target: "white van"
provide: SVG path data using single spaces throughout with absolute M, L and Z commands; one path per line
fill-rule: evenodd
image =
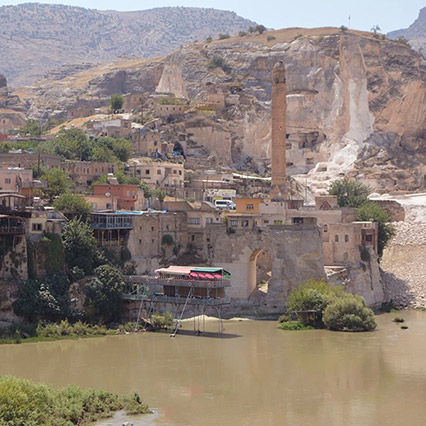
M 220 209 L 227 210 L 235 209 L 236 205 L 232 200 L 215 200 L 214 204 L 216 208 Z

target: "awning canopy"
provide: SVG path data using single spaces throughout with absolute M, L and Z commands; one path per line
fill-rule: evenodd
M 201 274 L 205 278 L 209 279 L 218 278 L 214 275 L 218 275 L 221 278 L 226 277 L 230 277 L 230 273 L 222 268 L 218 267 L 205 267 L 183 266 L 170 266 L 166 268 L 160 268 L 155 271 L 158 274 L 176 275 L 179 276 L 185 275 L 190 276 L 196 278 L 201 278 Z M 206 274 L 210 276 L 210 278 L 206 277 Z

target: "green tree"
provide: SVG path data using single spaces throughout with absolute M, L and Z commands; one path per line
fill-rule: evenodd
M 377 32 L 377 31 L 381 31 L 381 29 L 379 25 L 374 25 L 371 29 L 372 33 L 373 31 L 375 35 Z
M 104 162 L 114 163 L 118 163 L 119 160 L 109 148 L 105 146 L 97 146 L 93 148 L 91 156 L 91 161 Z
M 66 224 L 63 234 L 63 239 L 65 251 L 65 258 L 68 268 L 71 269 L 77 267 L 83 271 L 86 275 L 90 275 L 93 271 L 95 264 L 97 253 L 97 242 L 93 234 L 93 231 L 87 223 L 83 222 L 80 218 L 76 218 Z
M 75 194 L 70 192 L 67 192 L 62 194 L 54 200 L 53 206 L 56 210 L 75 214 L 80 217 L 84 220 L 90 215 L 91 207 L 83 195 L 79 194 Z
M 116 93 L 111 96 L 110 103 L 111 110 L 113 111 L 122 109 L 123 105 L 123 98 L 121 94 Z
M 139 188 L 143 190 L 145 199 L 149 199 L 152 195 L 152 192 L 149 188 L 146 183 L 141 181 L 139 184 Z
M 370 308 L 366 306 L 364 299 L 360 295 L 346 294 L 344 296 L 334 299 L 325 309 L 323 315 L 323 321 L 326 327 L 331 330 L 340 331 L 370 331 L 376 329 L 376 323 L 373 312 Z
M 60 273 L 47 276 L 43 281 L 38 279 L 31 279 L 26 281 L 19 291 L 17 299 L 13 304 L 14 312 L 18 315 L 22 316 L 31 322 L 41 319 L 56 320 L 64 318 L 70 314 L 69 283 L 65 275 Z
M 319 280 L 311 279 L 295 288 L 291 292 L 287 304 L 288 311 L 304 312 L 309 311 L 316 311 L 317 315 L 300 315 L 300 321 L 306 324 L 315 325 L 316 321 L 317 320 L 321 321 L 322 313 L 327 306 L 334 298 L 343 293 L 343 288 L 339 286 L 332 286 L 328 284 L 323 280 Z
M 259 34 L 264 34 L 262 33 L 266 31 L 266 27 L 263 25 L 258 25 L 255 27 L 255 31 L 259 32 Z
M 124 289 L 124 282 L 119 272 L 114 268 L 108 265 L 102 265 L 95 269 L 96 278 L 91 282 L 87 288 L 86 309 L 89 315 L 93 319 L 101 320 L 106 322 L 119 321 L 121 312 L 122 300 L 122 293 Z
M 42 190 L 50 199 L 52 201 L 54 197 L 68 191 L 73 185 L 73 184 L 68 175 L 62 170 L 58 168 L 53 168 L 48 170 L 42 175 L 41 179 L 47 181 L 47 188 Z
M 90 160 L 92 148 L 87 136 L 83 130 L 76 128 L 72 128 L 70 129 L 64 129 L 59 132 L 56 138 L 51 141 L 48 141 L 41 145 L 40 148 L 59 155 L 64 159 L 79 160 L 86 161 Z
M 380 206 L 372 202 L 367 202 L 357 208 L 356 213 L 356 219 L 359 221 L 373 221 L 378 223 L 378 254 L 381 258 L 384 249 L 389 241 L 395 234 L 395 229 L 393 225 L 389 223 L 390 217 L 387 212 L 383 210 Z
M 18 130 L 22 133 L 27 134 L 28 134 L 32 136 L 40 136 L 42 133 L 42 128 L 39 122 L 35 120 L 31 119 L 29 119 L 24 127 Z
M 339 207 L 357 208 L 366 202 L 371 191 L 370 187 L 367 186 L 359 182 L 354 181 L 350 181 L 347 177 L 343 179 L 334 181 L 330 186 L 328 191 L 330 195 L 334 195 L 337 196 L 337 200 Z

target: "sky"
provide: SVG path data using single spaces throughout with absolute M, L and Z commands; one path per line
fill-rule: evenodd
M 108 0 L 46 0 L 39 3 L 63 4 L 103 10 L 119 10 L 123 11 L 148 9 L 156 7 L 176 6 L 199 7 L 213 8 L 234 11 L 239 15 L 264 25 L 269 28 L 304 27 L 337 26 L 344 25 L 353 29 L 364 30 L 370 30 L 373 26 L 379 25 L 383 33 L 407 27 L 418 17 L 419 10 L 426 5 L 426 0 L 256 0 L 162 0 L 122 0 L 118 1 Z M 21 4 L 35 1 L 0 0 L 0 6 Z

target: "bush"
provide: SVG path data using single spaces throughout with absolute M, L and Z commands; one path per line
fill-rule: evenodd
M 219 34 L 219 40 L 229 39 L 230 37 L 230 35 L 226 33 L 227 34 Z
M 210 69 L 221 68 L 225 73 L 229 73 L 231 71 L 231 67 L 227 64 L 223 57 L 222 57 L 218 55 L 214 55 L 212 59 L 208 62 L 208 69 Z
M 276 37 L 271 35 L 268 35 L 267 37 L 267 41 L 271 41 L 276 40 Z
M 347 294 L 345 296 L 337 298 L 328 305 L 324 311 L 323 317 L 323 321 L 328 329 L 338 331 L 370 331 L 376 329 L 376 323 L 373 311 L 367 307 L 363 298 L 357 295 Z
M 149 408 L 142 402 L 140 396 L 136 393 L 121 396 L 101 390 L 88 389 L 84 390 L 74 385 L 69 387 L 57 390 L 48 386 L 34 383 L 28 380 L 19 379 L 9 376 L 1 376 L 0 381 L 0 417 L 2 425 L 43 425 L 47 426 L 68 425 L 83 425 L 110 416 L 115 412 L 123 409 L 129 414 L 141 414 L 150 412 Z
M 172 326 L 172 315 L 168 312 L 166 312 L 165 315 L 161 315 L 158 313 L 153 314 L 152 323 L 153 327 L 157 329 L 164 329 Z
M 318 322 L 321 323 L 322 314 L 327 305 L 339 295 L 343 294 L 343 288 L 339 286 L 331 286 L 324 281 L 323 280 L 319 281 L 312 279 L 292 290 L 289 297 L 287 305 L 288 311 L 302 312 L 305 311 L 315 311 L 316 315 L 310 315 L 298 314 L 300 321 L 306 324 L 317 325 Z
M 312 326 L 306 325 L 302 323 L 298 322 L 282 322 L 278 327 L 279 329 L 284 330 L 313 330 L 314 328 Z

